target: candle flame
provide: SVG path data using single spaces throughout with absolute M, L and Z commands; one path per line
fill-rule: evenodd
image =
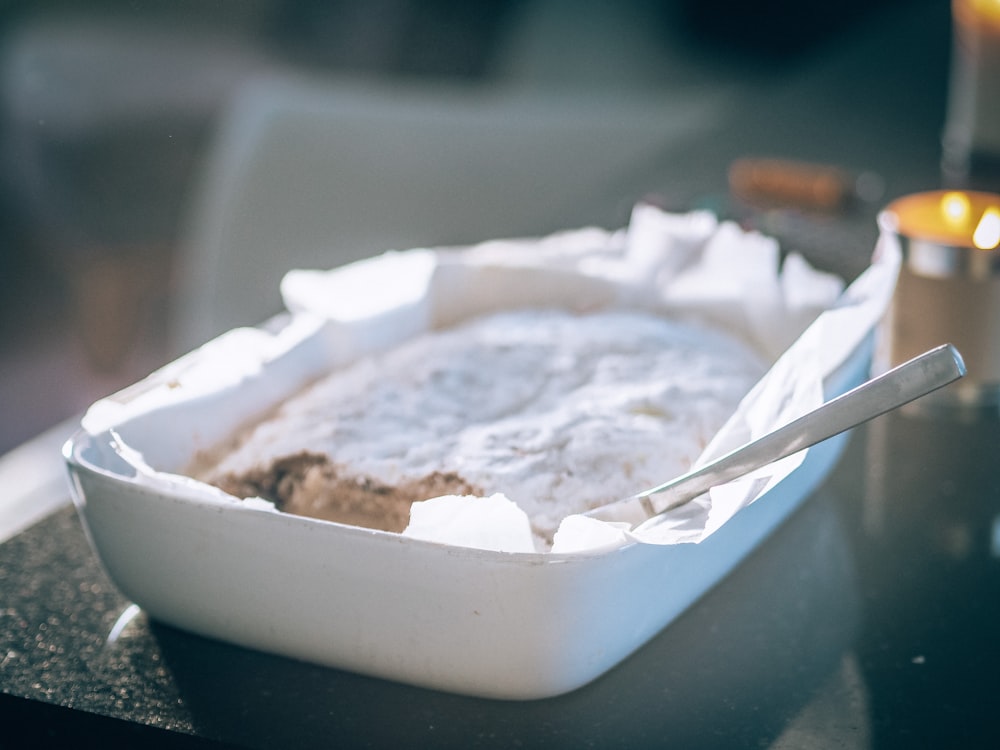
M 1000 252 L 1000 193 L 991 193 L 980 191 L 947 191 L 939 190 L 909 195 L 895 200 L 886 208 L 886 220 L 879 219 L 881 225 L 904 237 L 954 248 L 976 249 Z
M 943 217 L 947 224 L 954 228 L 958 228 L 968 222 L 971 210 L 971 205 L 968 196 L 960 192 L 947 192 L 941 198 L 941 210 Z
M 1000 210 L 996 207 L 989 207 L 983 214 L 973 234 L 973 242 L 976 248 L 984 250 L 990 250 L 1000 245 Z

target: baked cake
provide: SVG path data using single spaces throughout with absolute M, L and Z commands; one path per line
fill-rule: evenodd
M 548 545 L 562 518 L 658 484 L 687 470 L 766 368 L 750 347 L 720 331 L 639 311 L 604 311 L 581 315 L 555 310 L 520 310 L 493 314 L 415 338 L 400 347 L 333 372 L 289 399 L 191 470 L 194 475 L 239 497 L 264 497 L 286 512 L 396 532 L 407 527 L 411 502 L 447 495 L 486 497 L 500 492 L 526 512 L 541 549 Z

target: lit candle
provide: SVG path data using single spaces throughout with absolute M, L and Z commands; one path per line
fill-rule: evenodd
M 953 343 L 963 355 L 969 372 L 966 378 L 941 392 L 938 402 L 950 400 L 962 404 L 1000 406 L 1000 195 L 985 192 L 940 190 L 907 195 L 891 202 L 879 216 L 881 230 L 897 236 L 903 252 L 903 262 L 891 310 L 885 327 L 889 365 L 898 364 L 942 343 Z
M 1000 196 L 990 193 L 966 191 L 933 191 L 901 197 L 886 208 L 886 220 L 892 230 L 912 240 L 920 240 L 957 248 L 973 248 L 981 250 L 994 250 L 1000 243 Z
M 1000 187 L 997 182 L 1000 159 L 1000 0 L 952 0 L 953 50 L 947 116 L 943 140 L 945 169 L 951 179 L 969 186 L 981 185 L 993 189 Z

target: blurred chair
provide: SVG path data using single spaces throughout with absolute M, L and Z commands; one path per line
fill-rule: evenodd
M 587 224 L 623 226 L 644 179 L 654 183 L 654 164 L 669 165 L 670 155 L 711 126 L 716 105 L 707 96 L 671 101 L 603 96 L 594 99 L 508 92 L 481 87 L 385 86 L 272 76 L 242 85 L 222 116 L 193 196 L 179 262 L 179 299 L 173 321 L 176 352 L 185 351 L 234 326 L 256 324 L 280 310 L 279 280 L 289 268 L 329 268 L 390 249 L 471 243 L 497 237 L 534 235 Z
M 25 257 L 25 265 L 65 290 L 66 340 L 83 344 L 82 368 L 101 378 L 101 389 L 128 382 L 161 357 L 162 310 L 170 291 L 167 283 L 183 193 L 196 167 L 204 138 L 227 95 L 243 81 L 275 68 L 277 63 L 250 41 L 252 8 L 231 15 L 226 24 L 194 23 L 194 15 L 164 7 L 162 14 L 136 14 L 106 3 L 87 12 L 40 3 L 14 14 L 0 36 L 0 200 L 17 221 L 20 234 L 12 236 L 12 220 L 0 227 L 0 243 L 14 244 Z M 74 379 L 62 391 L 74 394 L 81 387 Z

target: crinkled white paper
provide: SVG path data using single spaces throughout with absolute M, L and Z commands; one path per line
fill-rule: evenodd
M 871 267 L 846 290 L 837 278 L 813 269 L 799 256 L 791 255 L 781 263 L 777 242 L 700 212 L 674 215 L 640 204 L 625 230 L 580 229 L 537 239 L 497 240 L 466 248 L 422 249 L 390 253 L 331 271 L 291 270 L 282 282 L 282 295 L 294 320 L 306 321 L 276 334 L 241 335 L 241 356 L 233 357 L 230 347 L 212 343 L 185 359 L 182 379 L 157 373 L 140 387 L 141 398 L 112 398 L 94 405 L 84 424 L 93 432 L 123 423 L 146 408 L 189 399 L 213 388 L 247 387 L 244 379 L 277 360 L 315 358 L 320 350 L 337 364 L 392 346 L 419 333 L 488 312 L 521 307 L 555 306 L 583 311 L 616 305 L 704 319 L 745 339 L 773 365 L 699 459 L 706 462 L 793 419 L 822 403 L 823 383 L 868 338 L 886 310 L 894 288 L 900 253 L 891 236 L 880 239 Z M 800 453 L 712 492 L 631 532 L 625 526 L 573 515 L 563 523 L 552 550 L 559 552 L 600 549 L 632 541 L 665 544 L 701 541 L 796 468 L 803 461 Z M 485 537 L 477 530 L 477 518 L 464 516 L 460 528 L 444 522 L 435 536 L 433 502 L 421 505 L 418 537 L 461 546 L 481 546 L 483 538 L 496 539 L 496 528 Z M 527 526 L 518 518 L 502 533 L 504 549 L 522 549 L 516 536 Z M 495 525 L 500 517 L 496 503 L 481 503 L 483 524 Z M 206 485 L 206 497 L 217 498 Z

